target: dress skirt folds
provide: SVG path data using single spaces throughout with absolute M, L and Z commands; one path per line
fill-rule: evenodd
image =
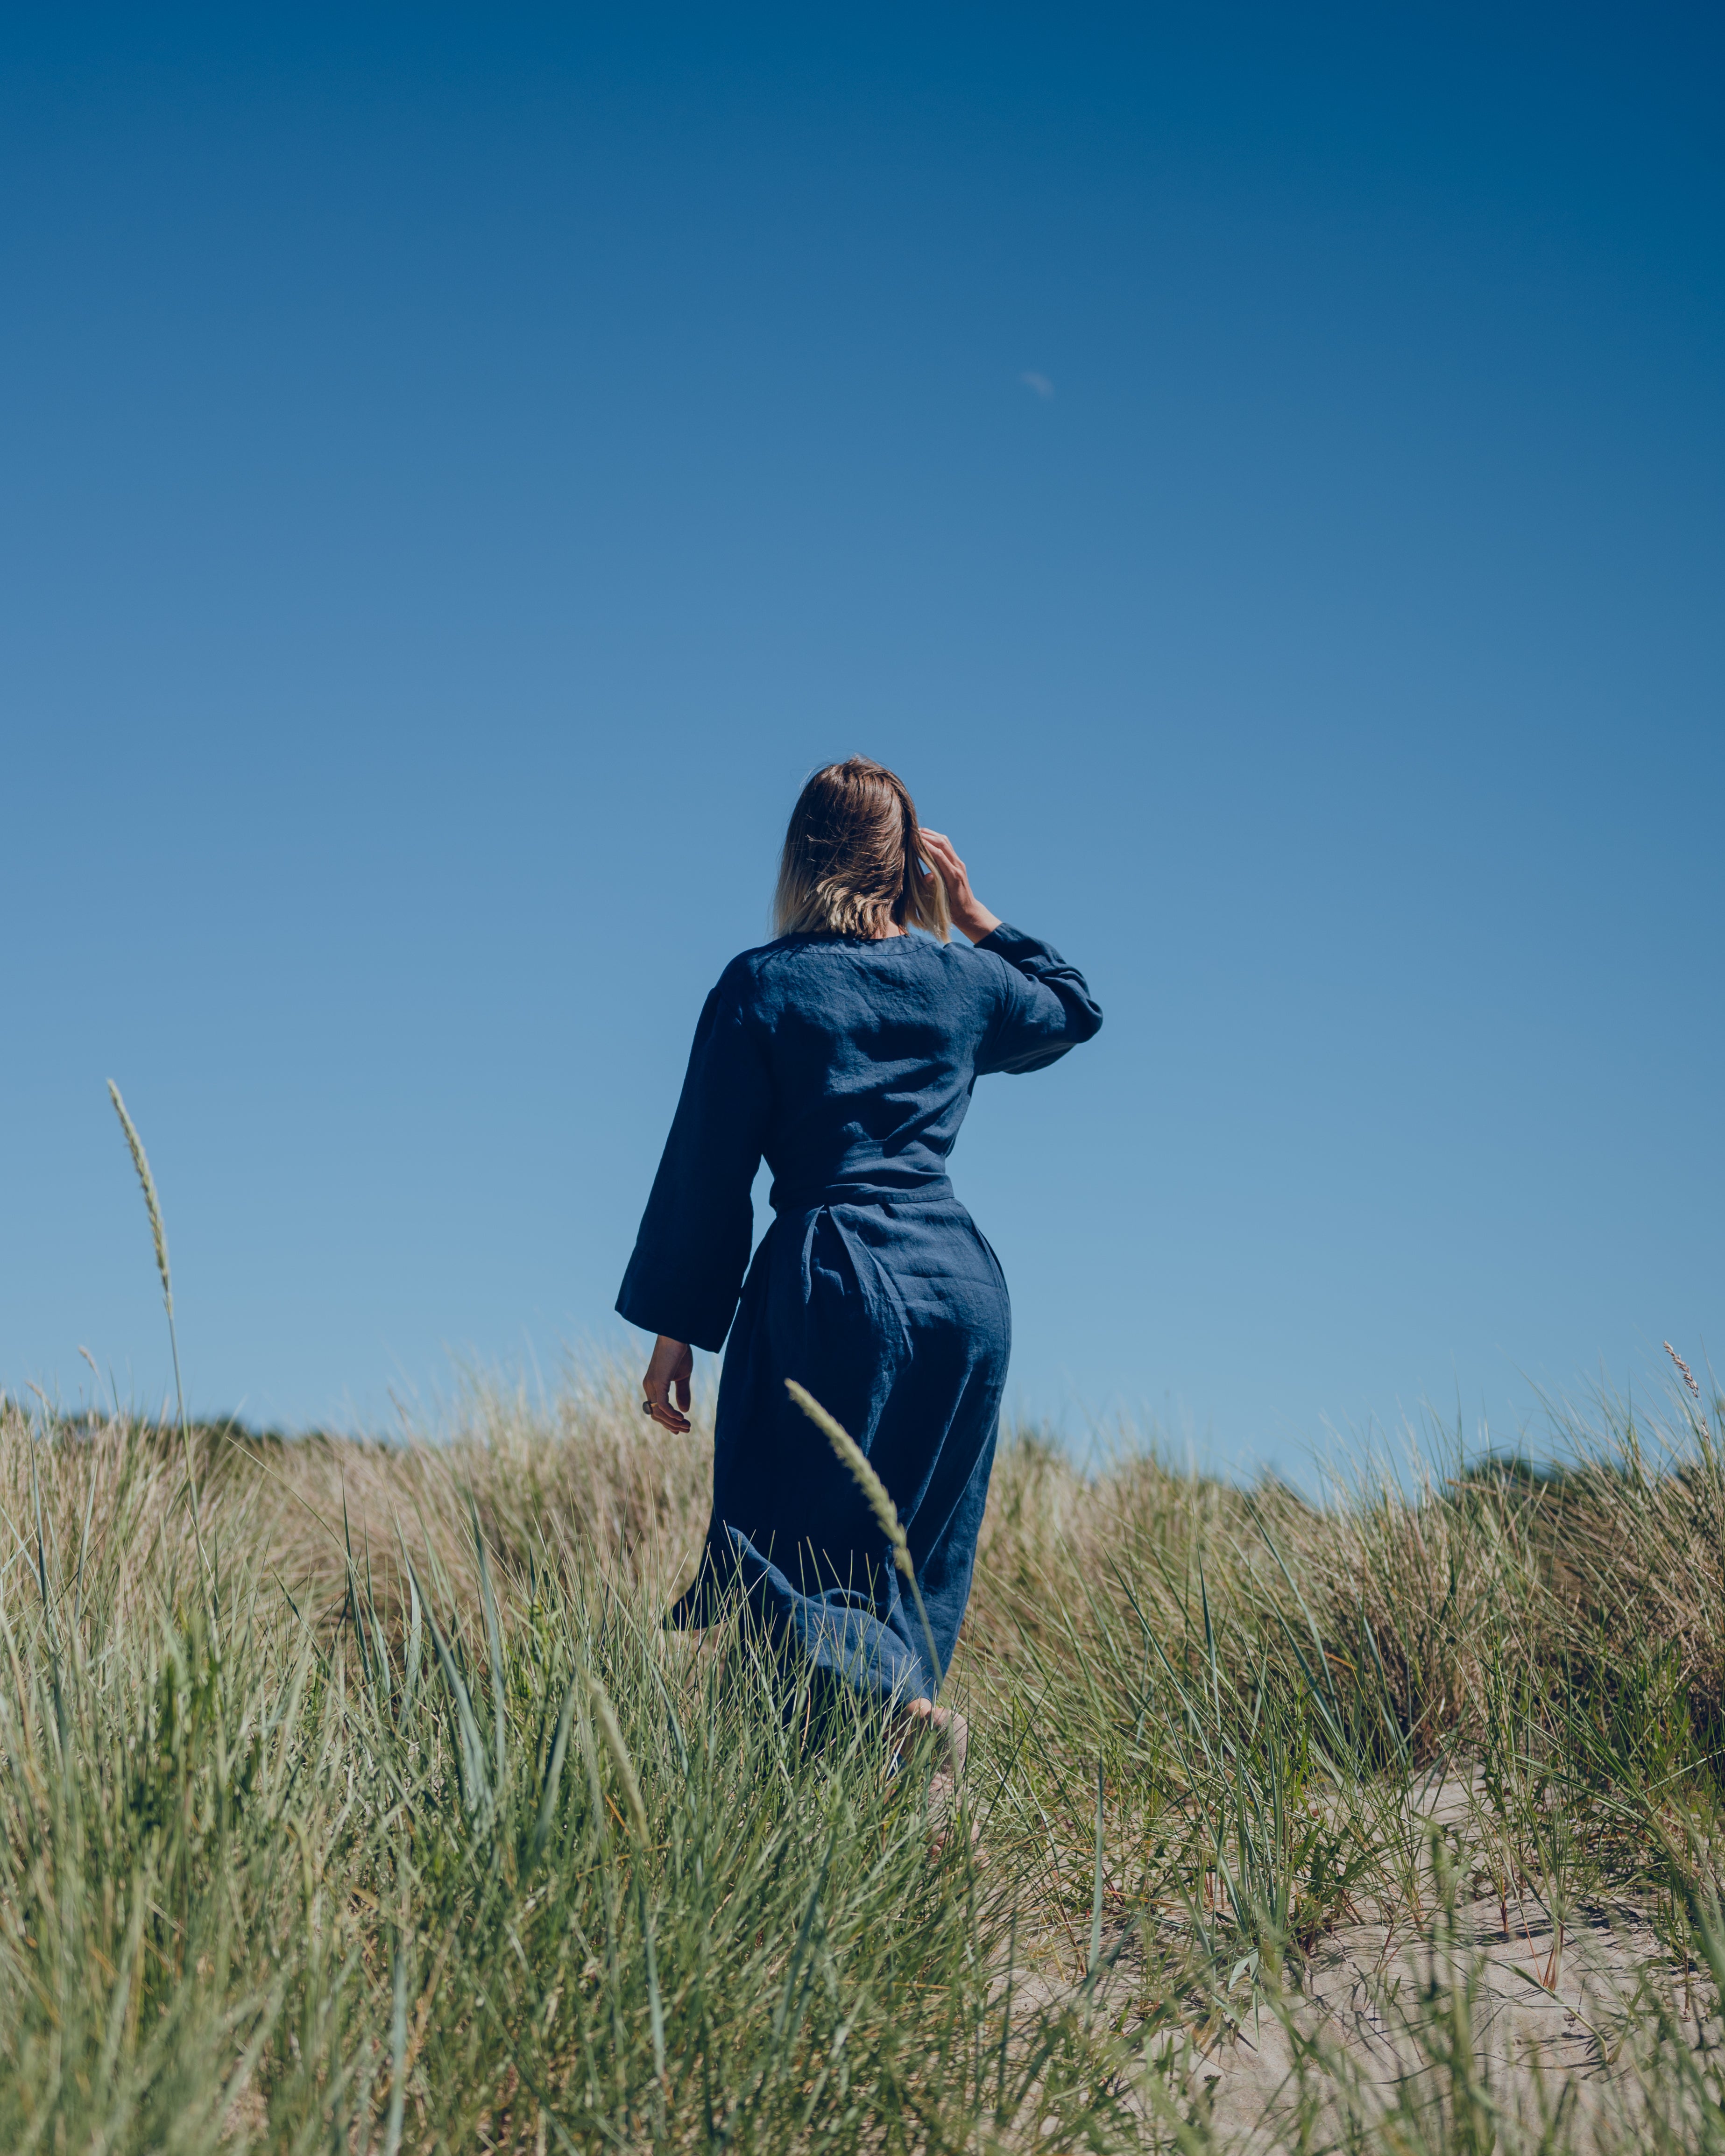
M 885 1697 L 932 1698 L 952 1656 L 966 1605 L 993 1454 L 1011 1338 L 1009 1294 L 995 1255 L 952 1192 L 945 1166 L 978 1075 L 1040 1070 L 1096 1032 L 1102 1017 L 1081 975 L 1046 945 L 1003 924 L 974 948 L 913 933 L 877 940 L 838 935 L 789 936 L 733 960 L 704 1005 L 676 1114 L 616 1307 L 642 1329 L 725 1353 L 716 1417 L 713 1512 L 696 1580 L 670 1613 L 673 1623 L 699 1627 L 742 1601 L 782 1644 L 817 1667 Z M 892 1497 L 905 1527 L 939 1666 L 862 1491 L 784 1388 L 797 1379 L 855 1436 Z M 773 1221 L 752 1259 L 751 1185 L 763 1154 L 773 1171 Z

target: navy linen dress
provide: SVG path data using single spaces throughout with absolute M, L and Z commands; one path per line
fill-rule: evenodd
M 616 1306 L 635 1326 L 716 1352 L 726 1342 L 716 1419 L 713 1514 L 699 1573 L 670 1621 L 696 1627 L 715 1620 L 727 1595 L 744 1599 L 772 1633 L 819 1667 L 881 1695 L 932 1698 L 952 1656 L 966 1604 L 992 1464 L 1009 1348 L 1009 1300 L 997 1258 L 953 1194 L 945 1168 L 979 1075 L 1040 1070 L 1096 1033 L 1102 1016 L 1081 975 L 1048 946 L 1004 924 L 973 947 L 923 936 L 793 935 L 739 956 L 725 970 L 701 1014 L 678 1108 Z M 891 1495 L 903 1522 L 940 1662 L 932 1670 L 922 1625 L 863 1495 L 823 1436 L 788 1397 L 784 1380 L 796 1378 L 855 1435 Z M 773 1221 L 750 1263 L 752 1182 L 763 1153 L 773 1171 Z

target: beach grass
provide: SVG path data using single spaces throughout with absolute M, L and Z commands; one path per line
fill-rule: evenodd
M 709 1480 L 707 1424 L 680 1439 L 644 1426 L 622 1373 L 575 1371 L 548 1399 L 476 1385 L 445 1428 L 375 1443 L 0 1409 L 0 2147 L 9 2151 L 569 2149 L 1725 2148 L 1719 2046 L 1725 1957 L 1725 1486 L 1718 1409 L 1680 1386 L 1659 1418 L 1602 1402 L 1553 1432 L 1553 1466 L 1502 1460 L 1364 1476 L 1331 1502 L 1202 1478 L 1131 1444 L 1090 1473 L 1032 1432 L 1004 1445 L 950 1693 L 969 1715 L 974 1845 L 930 1831 L 931 1752 L 890 1765 L 881 1716 L 850 1698 L 816 1700 L 740 1625 L 691 1640 L 660 1621 L 698 1549 Z M 1505 2035 L 1505 1984 L 1552 2006 L 1543 2051 Z M 1326 1975 L 1346 1962 L 1352 2008 Z

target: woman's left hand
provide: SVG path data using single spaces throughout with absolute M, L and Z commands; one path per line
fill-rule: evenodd
M 647 1407 L 656 1424 L 679 1434 L 686 1433 L 691 1427 L 686 1413 L 691 1403 L 692 1349 L 689 1344 L 659 1335 L 642 1384 Z M 674 1390 L 676 1405 L 671 1404 Z
M 972 891 L 966 867 L 947 836 L 922 826 L 917 834 L 919 848 L 945 887 L 952 921 L 973 942 L 978 942 L 1001 925 L 1000 918 L 979 903 Z

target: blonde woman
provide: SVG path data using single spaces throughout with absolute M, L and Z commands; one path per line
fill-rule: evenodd
M 699 1571 L 671 1621 L 700 1628 L 732 1597 L 745 1601 L 778 1641 L 814 1667 L 877 1695 L 898 1713 L 934 1714 L 962 1760 L 963 1725 L 932 1704 L 960 1631 L 991 1470 L 1009 1348 L 1009 1293 L 995 1255 L 953 1193 L 946 1167 L 978 1075 L 1041 1070 L 1097 1032 L 1102 1016 L 1081 975 L 1047 945 L 1006 925 L 978 901 L 949 839 L 920 826 L 903 781 L 879 764 L 855 757 L 817 772 L 796 803 L 784 843 L 774 911 L 777 940 L 732 961 L 705 1003 L 677 1110 L 616 1308 L 657 1339 L 644 1383 L 644 1409 L 669 1430 L 686 1431 L 693 1347 L 726 1351 L 716 1409 L 713 1514 Z M 784 1390 L 796 1378 L 856 1437 L 895 1501 L 908 1537 L 937 1661 L 862 1492 Z M 752 1258 L 751 1186 L 763 1153 L 773 1171 L 773 1222 Z

